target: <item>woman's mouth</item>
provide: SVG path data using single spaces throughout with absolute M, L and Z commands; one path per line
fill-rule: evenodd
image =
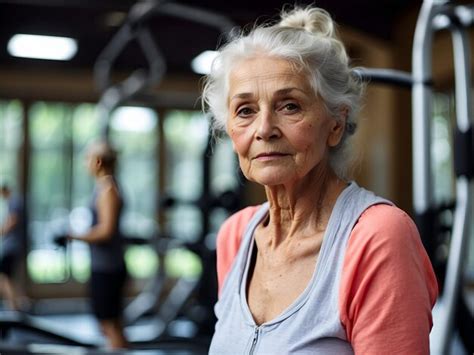
M 261 153 L 257 155 L 254 159 L 254 160 L 261 161 L 266 161 L 278 159 L 282 157 L 287 156 L 288 154 L 277 152 L 264 152 L 266 153 Z

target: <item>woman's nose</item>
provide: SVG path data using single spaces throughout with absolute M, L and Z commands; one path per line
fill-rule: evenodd
M 276 117 L 275 117 L 273 112 L 269 110 L 260 110 L 260 116 L 258 120 L 257 134 L 256 136 L 257 140 L 267 140 L 277 138 L 281 135 L 281 133 L 276 121 Z

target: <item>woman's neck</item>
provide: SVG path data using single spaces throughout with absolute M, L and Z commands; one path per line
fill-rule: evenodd
M 101 170 L 96 174 L 95 178 L 97 182 L 99 182 L 109 178 L 113 176 L 112 172 L 107 170 Z
M 292 238 L 295 236 L 314 235 L 315 232 L 324 232 L 331 213 L 338 196 L 347 185 L 347 183 L 338 177 L 329 169 L 319 169 L 315 168 L 303 179 L 294 183 L 290 184 L 266 187 L 266 192 L 270 207 L 268 217 L 264 224 L 264 228 L 269 228 L 272 239 L 271 244 L 277 245 L 288 238 Z

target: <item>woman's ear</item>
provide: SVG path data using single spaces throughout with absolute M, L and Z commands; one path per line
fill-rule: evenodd
M 102 167 L 103 163 L 102 158 L 98 157 L 96 157 L 95 160 L 94 164 L 98 170 Z
M 340 142 L 345 130 L 348 114 L 349 111 L 347 107 L 343 107 L 340 111 L 339 117 L 335 118 L 334 117 L 334 122 L 329 133 L 328 140 L 328 146 L 333 147 L 337 146 Z

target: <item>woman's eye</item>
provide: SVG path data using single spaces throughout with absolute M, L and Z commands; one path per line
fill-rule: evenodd
M 299 110 L 299 106 L 297 104 L 293 103 L 288 103 L 283 106 L 283 110 L 287 112 L 295 112 Z
M 241 117 L 247 117 L 254 113 L 252 109 L 248 107 L 243 107 L 245 108 L 242 108 L 237 111 L 237 115 Z

